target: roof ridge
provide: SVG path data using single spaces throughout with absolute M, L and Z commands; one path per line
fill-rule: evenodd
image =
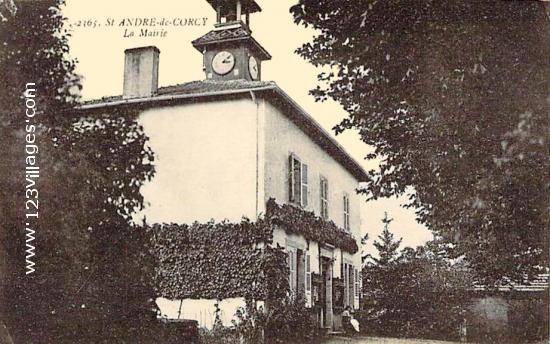
M 198 85 L 198 86 L 207 84 L 208 85 L 241 85 L 246 87 L 253 86 L 278 86 L 274 81 L 261 81 L 263 80 L 252 81 L 244 79 L 235 79 L 233 80 L 195 80 L 174 84 L 161 86 L 157 88 L 157 94 L 147 98 L 153 99 L 157 96 L 168 93 L 167 91 L 172 89 L 176 93 L 179 87 L 183 93 L 185 91 L 184 86 Z M 81 101 L 79 105 L 85 105 L 106 102 L 121 100 L 124 98 L 122 94 L 115 95 L 103 96 L 99 98 L 90 99 Z M 159 95 L 159 91 L 161 91 Z
M 257 84 L 271 83 L 275 83 L 274 81 L 254 80 L 249 80 L 242 78 L 241 79 L 221 80 L 210 79 L 198 80 L 193 80 L 180 83 L 173 84 L 161 86 L 158 89 L 163 88 L 177 86 L 188 84 L 197 83 L 201 83 L 222 84 L 236 83 L 243 82 L 252 84 L 259 83 Z

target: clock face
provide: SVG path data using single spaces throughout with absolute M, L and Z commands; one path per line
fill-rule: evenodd
M 249 61 L 248 68 L 249 66 L 249 72 L 252 79 L 254 80 L 258 79 L 259 71 L 257 60 L 252 56 L 250 56 Z
M 233 54 L 227 51 L 221 51 L 215 55 L 212 61 L 212 65 L 214 72 L 220 75 L 224 75 L 230 72 L 233 68 L 235 64 L 235 58 Z

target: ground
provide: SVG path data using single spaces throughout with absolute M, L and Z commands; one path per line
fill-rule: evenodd
M 459 344 L 459 342 L 438 341 L 434 340 L 414 339 L 399 339 L 391 338 L 369 337 L 364 337 L 355 337 L 351 338 L 345 337 L 334 337 L 322 343 L 325 344 Z

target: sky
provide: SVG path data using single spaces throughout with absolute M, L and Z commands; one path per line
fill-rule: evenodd
M 202 67 L 202 55 L 192 47 L 190 42 L 211 30 L 215 21 L 215 12 L 205 0 L 165 0 L 147 1 L 125 0 L 67 0 L 63 11 L 70 25 L 70 56 L 78 60 L 77 71 L 83 78 L 82 99 L 93 99 L 122 93 L 124 49 L 152 45 L 160 48 L 159 86 L 166 86 L 204 78 Z M 350 131 L 335 136 L 332 128 L 348 114 L 335 101 L 317 102 L 307 93 L 317 85 L 317 75 L 320 71 L 293 52 L 312 38 L 315 32 L 294 24 L 289 9 L 297 0 L 256 0 L 264 11 L 251 15 L 251 28 L 255 39 L 274 57 L 262 64 L 262 79 L 275 82 L 294 99 L 317 121 L 367 170 L 377 168 L 377 162 L 367 161 L 363 158 L 372 149 L 359 140 L 359 134 Z M 390 229 L 397 238 L 403 237 L 402 246 L 417 246 L 432 238 L 431 232 L 415 221 L 414 210 L 401 207 L 406 198 L 393 198 L 367 202 L 362 197 L 362 230 L 369 233 L 369 244 L 376 238 L 382 229 L 382 219 L 386 210 L 393 220 Z M 139 37 L 137 28 L 120 28 L 117 24 L 125 18 L 153 18 L 157 20 L 179 18 L 182 23 L 192 17 L 201 25 L 168 27 L 164 37 Z M 106 22 L 113 18 L 115 25 L 108 27 Z M 136 31 L 134 37 L 126 37 L 132 29 Z M 373 252 L 372 244 L 367 246 L 367 252 Z

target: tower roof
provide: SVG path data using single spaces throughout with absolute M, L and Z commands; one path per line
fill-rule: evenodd
M 253 13 L 262 11 L 261 7 L 257 3 L 256 1 L 252 0 L 240 0 L 243 8 L 243 12 L 248 13 Z M 219 6 L 223 9 L 228 9 L 234 7 L 237 0 L 206 0 L 216 11 Z
M 247 27 L 241 26 L 231 27 L 213 30 L 193 41 L 192 44 L 198 51 L 202 53 L 205 46 L 214 44 L 227 43 L 237 44 L 236 43 L 244 44 L 254 50 L 262 60 L 270 60 L 271 56 L 252 36 L 250 31 Z

